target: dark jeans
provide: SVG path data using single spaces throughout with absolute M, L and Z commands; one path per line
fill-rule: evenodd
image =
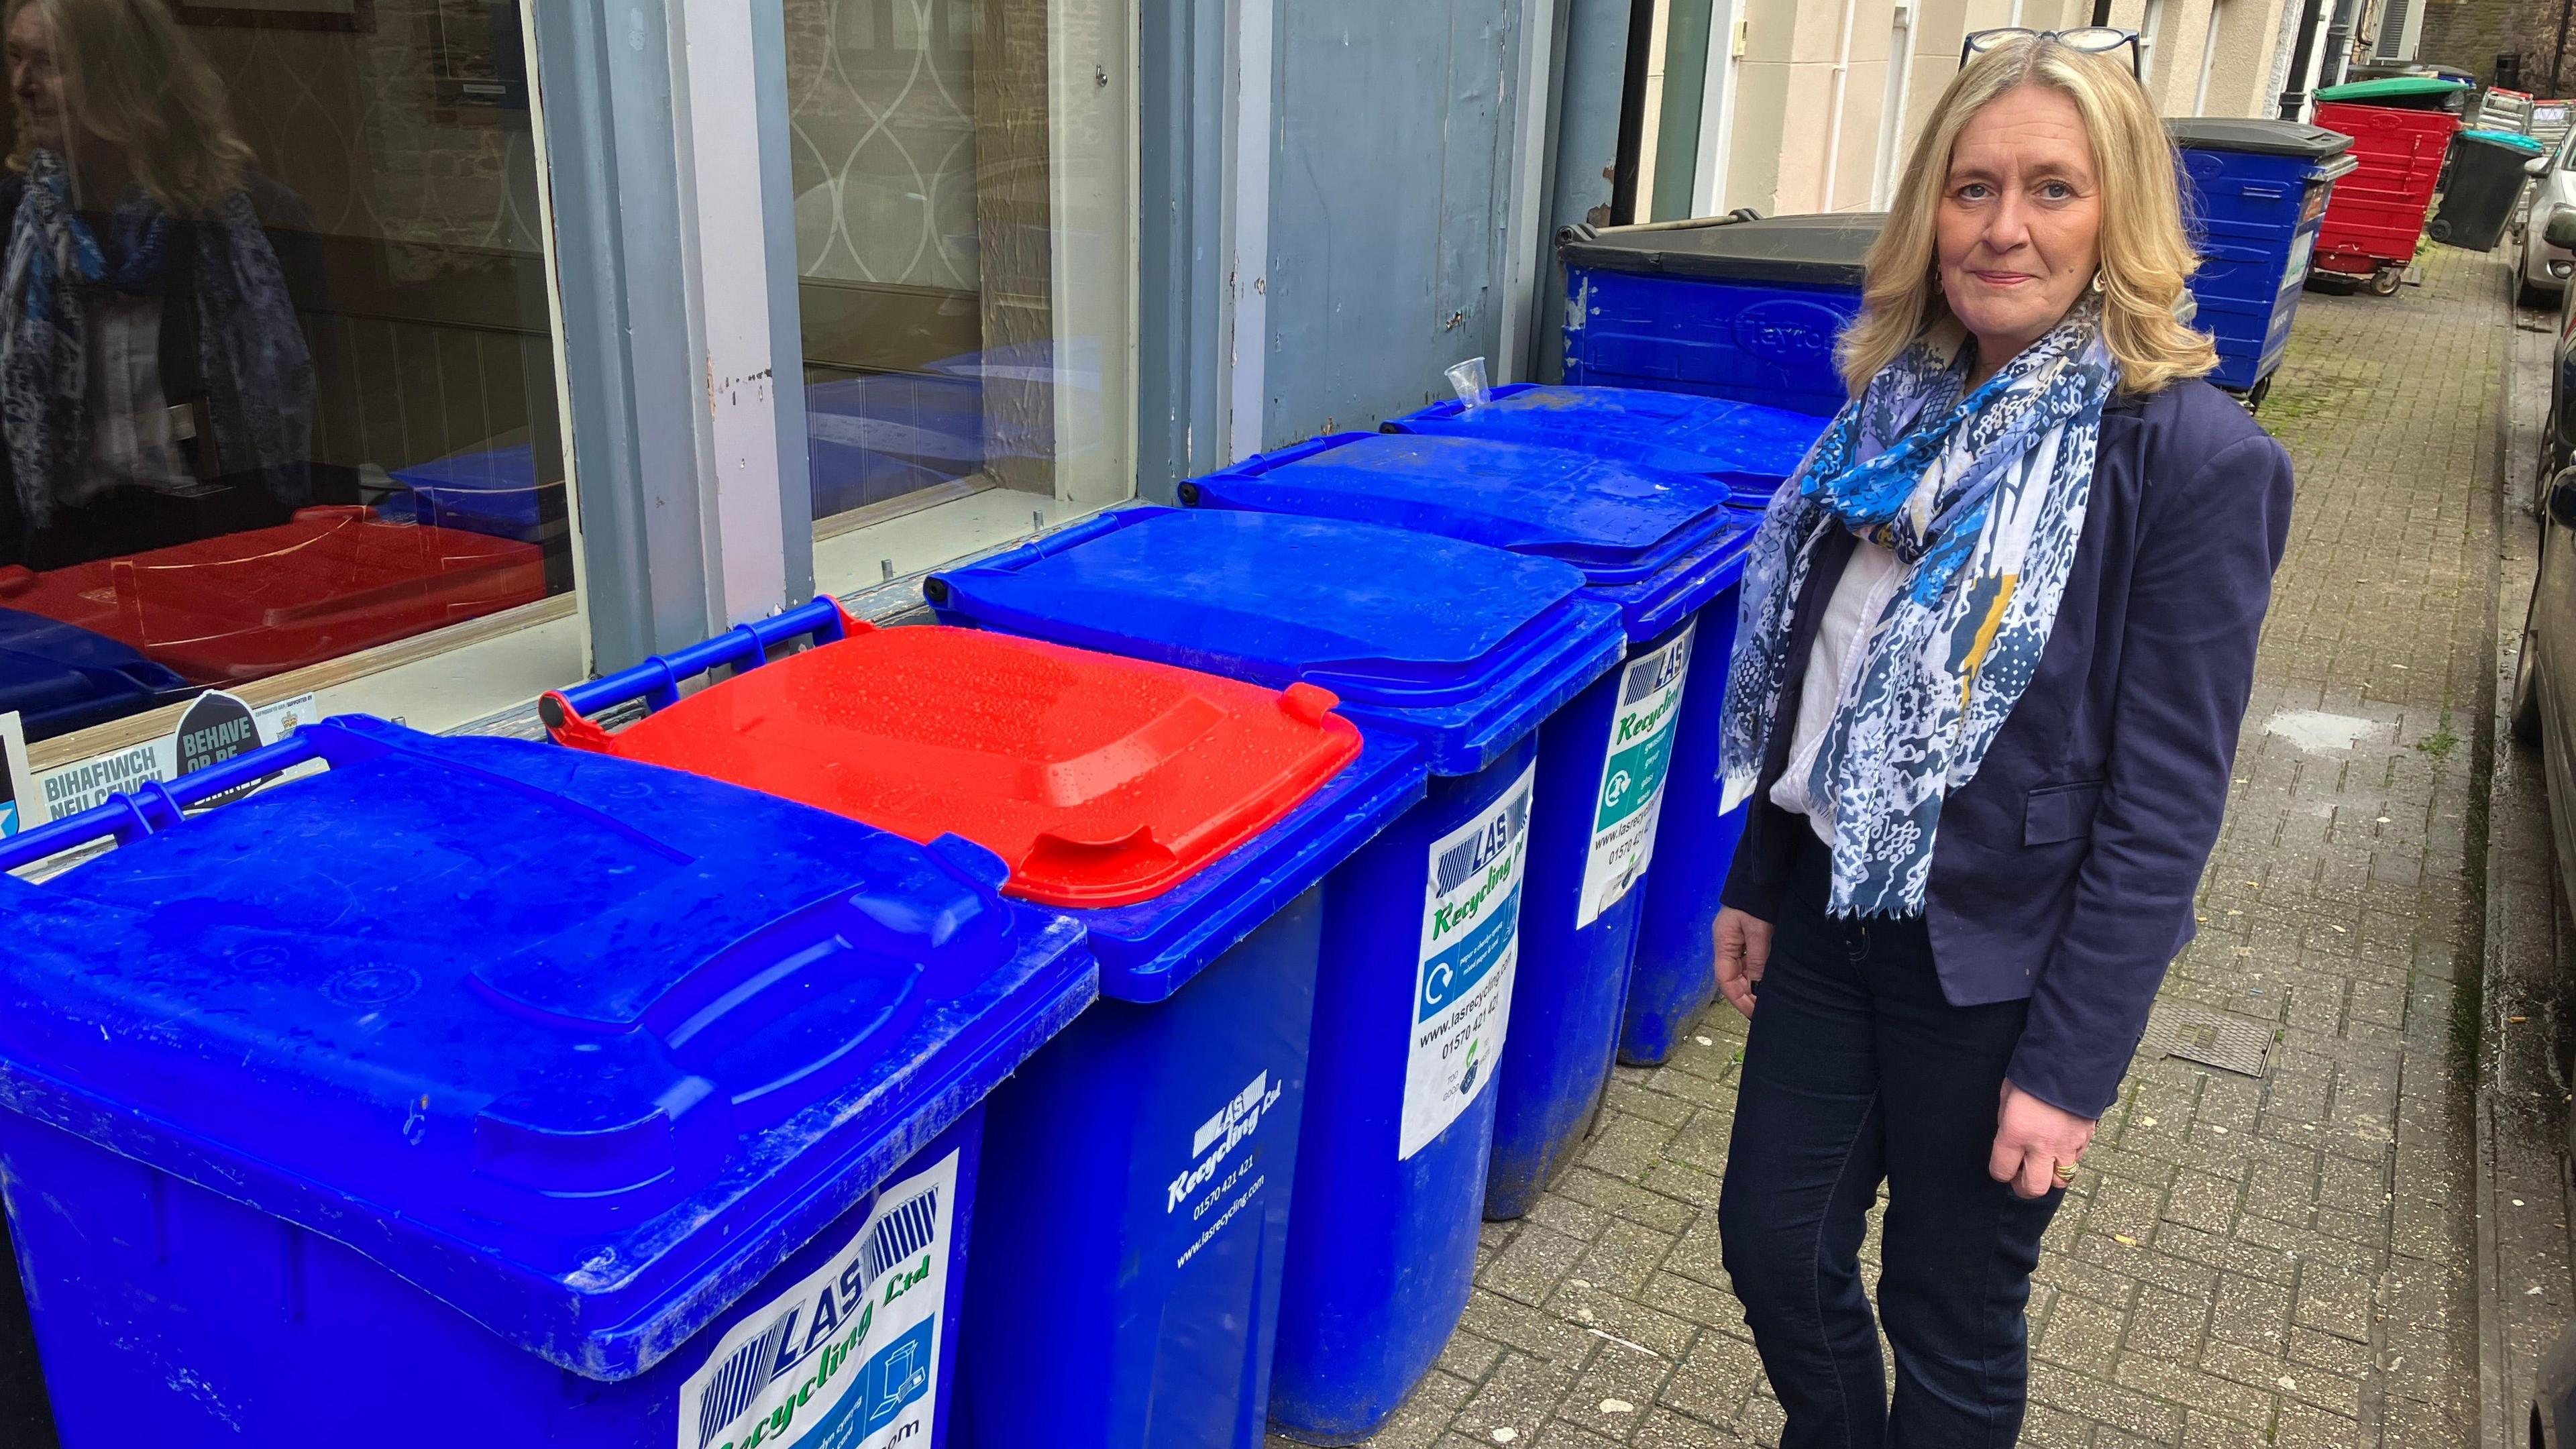
M 2028 1281 L 2062 1191 L 2026 1202 L 1986 1175 L 2002 1080 L 2026 1016 L 2025 1002 L 1956 1008 L 1943 998 L 1921 920 L 1836 921 L 1825 914 L 1828 855 L 1810 840 L 1780 914 L 1750 1031 L 1719 1211 L 1723 1256 L 1772 1385 L 1787 1414 L 1781 1449 L 2006 1448 L 2016 1442 L 2026 1403 Z M 1881 1180 L 1889 1186 L 1877 1304 L 1897 1360 L 1893 1408 L 1857 1255 Z

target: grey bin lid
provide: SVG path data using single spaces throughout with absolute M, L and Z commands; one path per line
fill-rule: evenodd
M 2173 142 L 2182 149 L 2226 151 L 2291 156 L 2322 160 L 2346 152 L 2353 143 L 2349 136 L 2317 126 L 2292 121 L 2219 117 L 2194 117 L 2169 119 L 2164 123 Z
M 1885 213 L 1831 213 L 1747 219 L 1714 218 L 1689 226 L 1658 225 L 1600 230 L 1577 226 L 1559 232 L 1559 256 L 1567 266 L 1724 280 L 1858 289 L 1863 283 L 1865 256 L 1884 225 Z

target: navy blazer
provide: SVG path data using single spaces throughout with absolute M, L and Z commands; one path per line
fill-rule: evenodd
M 2273 575 L 2285 548 L 2293 492 L 2289 457 L 2230 397 L 2197 380 L 2111 403 L 2104 416 L 2087 515 L 2060 610 L 2036 672 L 1971 781 L 1948 794 L 1937 830 L 1925 913 L 1943 993 L 1956 1006 L 2030 999 L 2030 1011 L 2007 1075 L 2021 1089 L 2074 1114 L 2097 1119 L 2113 1104 L 2168 965 L 2193 935 L 2196 890 L 2220 827 Z M 1838 529 L 1823 538 L 1793 618 L 1787 686 L 1723 902 L 1763 920 L 1775 920 L 1797 846 L 1811 824 L 1769 803 L 1768 791 L 1784 768 L 1816 624 L 1856 542 Z

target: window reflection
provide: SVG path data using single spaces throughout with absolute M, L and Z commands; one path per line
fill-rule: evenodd
M 932 507 L 958 507 L 958 518 L 1024 532 L 1032 516 L 1061 516 L 1130 494 L 1128 166 L 1127 6 L 1090 0 L 786 0 L 785 14 L 813 505 L 823 538 Z M 968 526 L 931 539 L 929 561 L 984 541 Z M 818 548 L 818 572 L 831 574 L 835 549 Z M 851 565 L 875 562 L 853 544 Z
M 11 0 L 1 11 L 11 92 L 0 294 L 0 710 L 20 709 L 35 739 L 211 686 L 236 686 L 535 600 L 570 587 L 569 550 L 518 8 L 504 0 L 231 0 L 221 9 L 163 0 Z
M 258 171 L 232 122 L 222 83 L 164 8 L 121 0 L 18 0 L 7 12 L 6 55 L 20 126 L 0 188 L 0 209 L 11 214 L 0 325 L 0 404 L 22 562 L 47 569 L 277 522 L 311 499 L 308 459 L 315 374 L 278 243 L 313 277 L 311 211 L 291 189 Z

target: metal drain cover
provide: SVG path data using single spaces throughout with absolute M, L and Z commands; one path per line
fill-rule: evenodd
M 2273 1037 L 2272 1024 L 2221 1013 L 2200 1011 L 2175 1011 L 2166 1018 L 2168 1042 L 2164 1055 L 2189 1060 L 2231 1072 L 2259 1078 L 2263 1075 Z

